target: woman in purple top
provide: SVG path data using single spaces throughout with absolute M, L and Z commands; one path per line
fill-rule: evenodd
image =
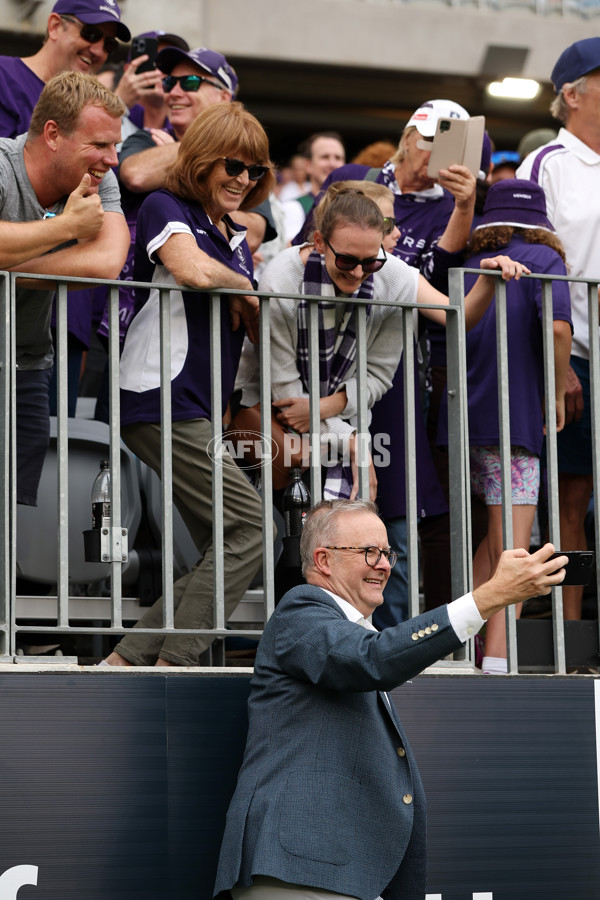
M 267 138 L 259 122 L 238 103 L 212 105 L 197 117 L 183 138 L 176 161 L 166 178 L 166 190 L 155 192 L 143 202 L 138 222 L 135 267 L 135 280 L 174 284 L 170 299 L 173 498 L 203 558 L 195 568 L 177 581 L 174 589 L 175 627 L 187 629 L 211 629 L 213 618 L 212 467 L 208 449 L 212 436 L 211 416 L 223 417 L 236 374 L 245 329 L 251 340 L 257 340 L 258 298 L 235 295 L 221 299 L 222 384 L 220 409 L 211 410 L 210 322 L 208 296 L 175 287 L 179 284 L 207 291 L 218 287 L 253 290 L 253 266 L 244 231 L 231 220 L 230 213 L 251 208 L 266 198 L 274 184 Z M 122 436 L 127 446 L 160 475 L 161 469 L 160 344 L 159 291 L 150 288 L 136 293 L 136 314 L 127 333 L 121 361 Z M 230 465 L 223 465 L 223 490 L 225 610 L 227 620 L 262 563 L 262 531 L 260 499 L 232 458 Z M 117 646 L 106 662 L 116 665 L 197 665 L 201 654 L 212 641 L 211 635 L 142 635 L 133 630 Z M 162 624 L 162 598 L 143 615 L 137 627 L 160 628 Z
M 543 353 L 541 319 L 542 307 L 542 283 L 537 280 L 521 280 L 507 285 L 506 298 L 509 376 L 511 463 L 511 484 L 513 511 L 513 545 L 528 550 L 538 498 L 540 478 L 540 456 L 543 445 Z M 495 301 L 467 336 L 467 378 L 471 475 L 471 489 L 485 501 L 488 514 L 488 534 L 476 551 L 474 561 L 474 587 L 484 583 L 495 569 L 503 548 L 499 434 L 498 383 L 496 357 Z M 493 184 L 488 192 L 481 221 L 471 237 L 466 268 L 479 268 L 482 259 L 492 252 L 503 252 L 527 266 L 532 272 L 550 275 L 566 275 L 564 251 L 547 217 L 544 192 L 538 185 L 524 180 L 510 179 Z M 557 430 L 564 426 L 564 393 L 571 346 L 571 315 L 568 283 L 558 281 L 553 284 L 553 298 L 556 416 Z M 486 626 L 483 672 L 498 673 L 507 671 L 505 620 L 504 613 L 491 617 Z M 443 421 L 444 433 L 440 432 L 441 441 L 447 441 L 447 408 Z M 468 290 L 476 275 L 466 275 L 464 287 Z

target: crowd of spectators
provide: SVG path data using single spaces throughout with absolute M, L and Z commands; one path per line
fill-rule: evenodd
M 52 275 L 166 282 L 203 289 L 227 287 L 250 291 L 260 270 L 259 288 L 273 293 L 271 320 L 273 402 L 279 424 L 302 435 L 309 431 L 306 305 L 278 298 L 291 291 L 323 296 L 319 309 L 322 432 L 343 439 L 337 464 L 326 469 L 325 496 L 354 498 L 358 490 L 356 462 L 355 298 L 389 297 L 389 306 L 367 306 L 367 389 L 371 437 L 387 436 L 385 461 L 368 455 L 370 489 L 399 560 L 386 587 L 386 605 L 376 623 L 381 629 L 407 618 L 407 545 L 404 420 L 405 396 L 398 301 L 445 302 L 449 269 L 462 265 L 498 269 L 510 284 L 508 298 L 511 419 L 515 542 L 528 547 L 544 471 L 540 283 L 519 279 L 523 272 L 592 276 L 598 253 L 597 181 L 600 176 L 600 38 L 590 38 L 565 49 L 552 74 L 560 133 L 528 132 L 515 152 L 496 148 L 485 133 L 479 174 L 455 163 L 433 177 L 427 172 L 432 142 L 440 118 L 469 119 L 469 112 L 451 99 L 426 100 L 410 117 L 396 147 L 383 140 L 369 145 L 348 165 L 343 135 L 328 130 L 309 135 L 277 176 L 263 128 L 238 102 L 239 77 L 220 51 L 190 46 L 184 37 L 155 30 L 136 37 L 131 46 L 152 49 L 113 67 L 110 52 L 132 39 L 115 2 L 109 8 L 95 0 L 58 0 L 51 11 L 43 48 L 28 58 L 0 57 L 0 227 L 3 237 L 0 266 L 48 276 L 50 281 L 20 285 L 17 301 L 17 502 L 33 505 L 48 439 L 53 362 Z M 173 496 L 203 560 L 176 588 L 175 620 L 184 629 L 211 628 L 212 504 L 208 446 L 212 414 L 227 418 L 241 354 L 237 402 L 249 407 L 258 401 L 257 300 L 242 294 L 224 303 L 222 409 L 211 412 L 207 311 L 196 295 L 182 290 L 172 292 Z M 425 606 L 428 610 L 450 601 L 448 470 L 445 442 L 445 314 L 428 310 L 415 328 L 416 477 Z M 553 293 L 562 549 L 585 549 L 583 522 L 592 491 L 587 292 L 580 285 L 556 284 Z M 476 584 L 488 580 L 503 547 L 498 486 L 498 434 L 495 401 L 494 277 L 467 284 L 467 358 L 473 507 L 484 510 L 474 550 Z M 119 300 L 123 439 L 160 474 L 161 449 L 157 291 L 134 290 L 123 284 Z M 229 606 L 235 606 L 261 564 L 260 499 L 243 472 L 233 467 L 224 497 L 226 590 Z M 109 335 L 106 290 L 71 291 L 68 304 L 71 415 L 75 407 L 84 351 Z M 142 634 L 122 641 L 108 664 L 192 665 L 210 640 L 189 635 L 164 641 Z M 506 672 L 503 616 L 488 624 L 484 672 Z M 581 617 L 581 589 L 565 588 L 565 616 Z M 97 418 L 106 418 L 106 379 L 98 387 Z M 161 625 L 161 600 L 139 624 Z

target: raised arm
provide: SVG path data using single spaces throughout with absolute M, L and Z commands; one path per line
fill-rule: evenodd
M 439 179 L 442 186 L 452 193 L 455 199 L 455 205 L 445 230 L 439 240 L 439 247 L 450 253 L 457 253 L 464 250 L 468 242 L 471 230 L 475 206 L 476 190 L 476 180 L 467 167 L 459 165 L 452 165 L 448 169 L 440 170 Z
M 497 278 L 483 274 L 477 278 L 474 285 L 465 298 L 465 315 L 466 329 L 469 330 L 479 322 L 494 297 Z M 480 269 L 497 270 L 501 272 L 503 280 L 508 281 L 514 279 L 519 280 L 522 274 L 530 274 L 530 270 L 524 265 L 505 256 L 500 255 L 492 258 L 480 260 Z M 431 303 L 448 305 L 448 297 L 433 287 L 427 280 L 420 276 L 418 291 L 418 303 Z M 443 310 L 420 309 L 421 313 L 431 319 L 445 325 L 446 315 Z

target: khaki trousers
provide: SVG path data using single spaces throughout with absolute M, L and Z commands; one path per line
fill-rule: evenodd
M 212 539 L 212 464 L 207 449 L 211 436 L 211 424 L 208 420 L 199 419 L 172 423 L 173 499 L 202 558 L 192 570 L 174 584 L 174 627 L 204 629 L 213 627 L 213 571 L 214 557 Z M 260 497 L 230 457 L 223 470 L 224 566 L 226 620 L 237 606 L 262 563 L 262 526 Z M 154 665 L 158 657 L 175 665 L 188 666 L 197 665 L 200 655 L 213 641 L 212 635 L 162 635 L 136 634 L 134 628 L 114 649 L 133 665 L 148 666 Z M 157 423 L 141 423 L 122 427 L 122 437 L 127 446 L 160 476 L 161 472 L 161 429 Z M 160 628 L 162 624 L 162 597 L 144 613 L 136 628 Z

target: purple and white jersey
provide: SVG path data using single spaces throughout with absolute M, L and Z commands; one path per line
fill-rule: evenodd
M 524 279 L 507 283 L 507 332 L 511 444 L 525 447 L 531 454 L 540 455 L 543 443 L 543 353 L 541 319 L 542 311 L 542 284 L 539 280 Z M 499 444 L 499 422 L 496 344 L 495 300 L 490 306 L 478 324 L 467 333 L 467 383 L 470 444 L 478 446 L 495 446 Z M 566 269 L 559 255 L 546 245 L 527 243 L 516 234 L 502 253 L 523 263 L 534 273 L 553 275 L 566 275 Z M 556 281 L 553 286 L 553 318 L 571 323 L 571 310 L 568 282 Z M 447 445 L 447 405 L 445 397 L 439 411 L 438 442 Z M 466 267 L 478 268 L 482 259 L 490 254 L 486 251 L 473 256 L 465 263 Z M 465 289 L 469 291 L 478 276 L 469 273 L 465 278 Z
M 12 57 L 0 56 L 0 95 L 2 99 L 0 103 L 0 137 L 14 138 L 28 131 L 32 113 L 44 86 L 44 82 L 18 57 Z
M 174 234 L 191 234 L 200 249 L 232 270 L 253 280 L 252 257 L 245 239 L 246 231 L 224 217 L 233 236 L 229 243 L 198 203 L 184 201 L 163 189 L 149 195 L 142 205 L 138 219 L 135 261 L 135 281 L 176 285 L 173 276 L 160 262 L 160 249 Z M 211 417 L 211 397 L 210 321 L 208 295 L 173 289 L 171 296 L 171 359 L 172 421 Z M 141 422 L 160 422 L 160 356 L 159 293 L 157 289 L 136 289 L 136 313 L 128 330 L 121 359 L 121 421 L 123 425 Z M 219 415 L 223 415 L 234 385 L 244 334 L 242 326 L 235 333 L 231 330 L 227 296 L 221 299 L 222 405 Z

